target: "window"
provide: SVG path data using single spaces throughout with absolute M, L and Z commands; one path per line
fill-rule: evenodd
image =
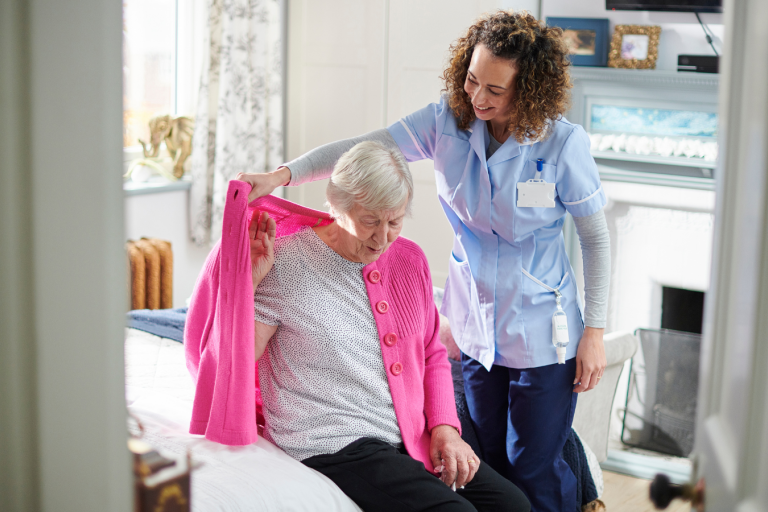
M 177 13 L 177 0 L 123 0 L 123 67 L 124 119 L 123 140 L 124 148 L 139 145 L 139 138 L 149 143 L 149 133 L 148 122 L 151 117 L 165 113 L 176 115 Z

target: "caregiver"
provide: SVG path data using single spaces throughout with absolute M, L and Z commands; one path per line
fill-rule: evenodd
M 521 488 L 531 501 L 533 511 L 573 511 L 576 500 L 576 479 L 560 455 L 573 420 L 577 393 L 595 388 L 606 365 L 603 342 L 610 268 L 608 231 L 602 209 L 606 202 L 586 131 L 562 118 L 569 104 L 568 52 L 560 29 L 546 27 L 529 14 L 499 11 L 478 20 L 451 47 L 450 63 L 443 75 L 445 89 L 441 99 L 385 128 L 359 137 L 322 146 L 268 174 L 244 174 L 237 177 L 252 184 L 252 198 L 270 193 L 277 185 L 295 185 L 329 177 L 336 159 L 360 141 L 371 140 L 398 147 L 408 161 L 433 159 L 439 199 L 455 234 L 442 312 L 448 318 L 462 358 L 466 396 L 485 462 Z M 574 219 L 584 258 L 585 305 L 583 318 L 577 299 L 578 292 L 561 231 L 568 211 Z

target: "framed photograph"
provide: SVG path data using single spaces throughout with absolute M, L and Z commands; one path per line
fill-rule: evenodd
M 563 36 L 570 52 L 572 64 L 576 66 L 606 66 L 607 61 L 609 34 L 609 20 L 598 18 L 571 18 L 547 17 L 546 22 L 549 27 L 560 27 L 563 31 Z
M 608 66 L 616 68 L 647 69 L 655 69 L 658 52 L 658 46 L 661 26 L 631 25 L 616 25 L 612 39 L 608 59 Z

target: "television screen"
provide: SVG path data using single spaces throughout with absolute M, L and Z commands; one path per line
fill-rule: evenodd
M 722 0 L 606 0 L 606 10 L 634 10 L 657 11 L 701 12 L 722 12 Z

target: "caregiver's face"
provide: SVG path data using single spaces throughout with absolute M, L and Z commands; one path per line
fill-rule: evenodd
M 518 70 L 516 61 L 497 57 L 483 44 L 478 44 L 474 49 L 464 86 L 464 90 L 469 96 L 473 105 L 475 114 L 478 118 L 484 121 L 505 121 L 509 119 L 515 88 L 515 81 Z
M 383 210 L 375 211 L 367 210 L 355 204 L 353 208 L 339 221 L 340 233 L 340 247 L 342 256 L 349 260 L 368 264 L 376 261 L 397 238 L 401 232 L 406 211 L 406 204 L 395 210 Z

